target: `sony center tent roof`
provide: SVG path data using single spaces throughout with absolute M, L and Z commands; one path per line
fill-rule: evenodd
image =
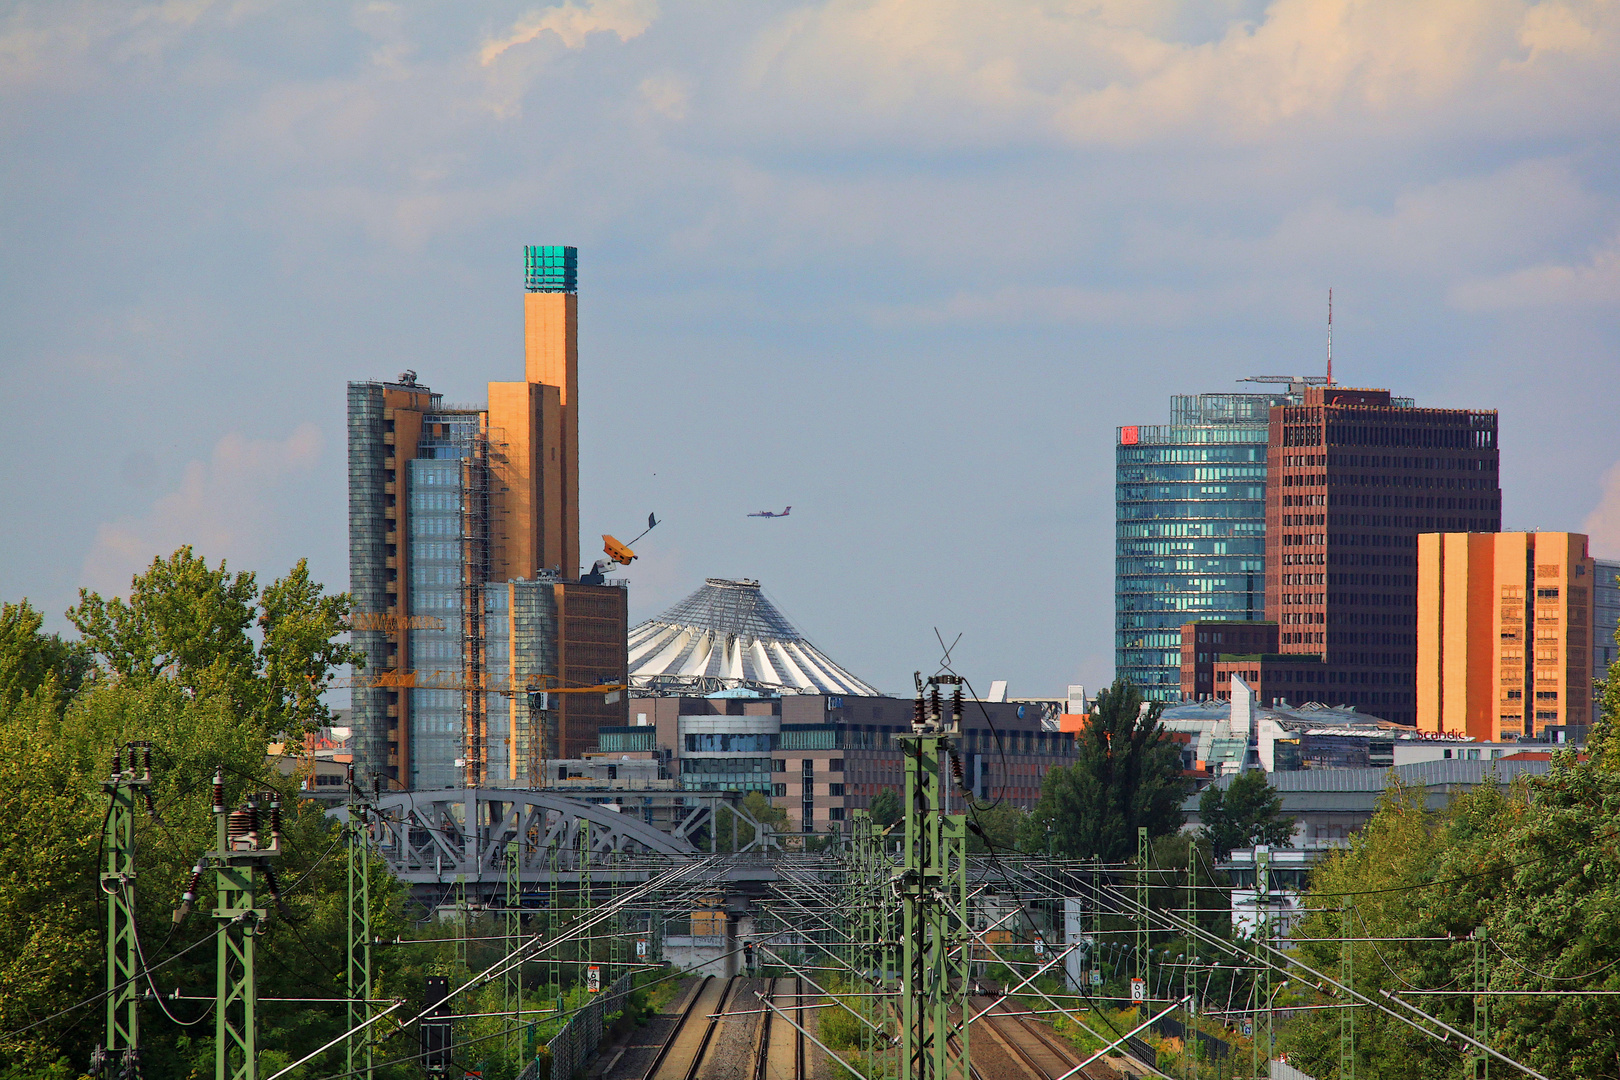
M 806 639 L 762 593 L 758 581 L 708 578 L 704 586 L 662 614 L 631 629 L 629 636 L 630 681 L 633 687 L 676 692 L 707 693 L 730 688 L 747 687 L 786 693 L 817 693 L 878 696 L 879 692 L 835 663 Z

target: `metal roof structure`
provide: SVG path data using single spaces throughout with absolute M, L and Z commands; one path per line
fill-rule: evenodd
M 673 693 L 708 693 L 744 687 L 776 693 L 815 693 L 879 696 L 879 692 L 831 660 L 802 635 L 762 592 L 758 580 L 707 578 L 705 585 L 660 615 L 633 628 L 628 635 L 630 682 L 634 688 Z

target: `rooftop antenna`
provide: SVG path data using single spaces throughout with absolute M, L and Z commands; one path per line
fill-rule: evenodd
M 1328 293 L 1327 353 L 1327 365 L 1326 380 L 1328 385 L 1333 385 L 1332 362 L 1332 287 L 1330 286 Z

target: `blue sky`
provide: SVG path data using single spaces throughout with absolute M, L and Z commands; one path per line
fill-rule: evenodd
M 1111 676 L 1113 428 L 1165 419 L 1170 393 L 1233 389 L 1237 376 L 1320 369 L 1326 288 L 1335 288 L 1335 375 L 1444 406 L 1502 409 L 1505 527 L 1591 530 L 1597 553 L 1620 558 L 1620 317 L 1620 7 L 1613 3 L 1403 0 L 931 2 L 455 4 L 196 2 L 7 4 L 0 19 L 0 367 L 8 418 L 0 430 L 0 597 L 27 596 L 57 617 L 82 585 L 119 592 L 135 569 L 181 543 L 270 577 L 305 555 L 322 581 L 347 586 L 343 382 L 412 370 L 451 401 L 483 401 L 485 382 L 521 377 L 521 245 L 560 242 L 580 247 L 583 544 L 660 514 L 632 574 L 632 617 L 653 615 L 712 576 L 753 576 L 825 651 L 891 692 L 937 660 L 936 626 L 969 676 L 1033 695 Z M 746 512 L 789 503 L 788 521 L 747 520 Z

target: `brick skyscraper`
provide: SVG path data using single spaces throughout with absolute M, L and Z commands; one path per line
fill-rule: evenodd
M 1384 389 L 1355 389 L 1329 385 L 1307 387 L 1303 404 L 1273 407 L 1267 453 L 1265 608 L 1278 625 L 1280 653 L 1320 658 L 1320 663 L 1280 663 L 1265 679 L 1268 693 L 1295 701 L 1346 703 L 1395 722 L 1416 725 L 1417 617 L 1417 534 L 1425 532 L 1497 532 L 1501 526 L 1497 413 L 1489 411 L 1396 407 Z

